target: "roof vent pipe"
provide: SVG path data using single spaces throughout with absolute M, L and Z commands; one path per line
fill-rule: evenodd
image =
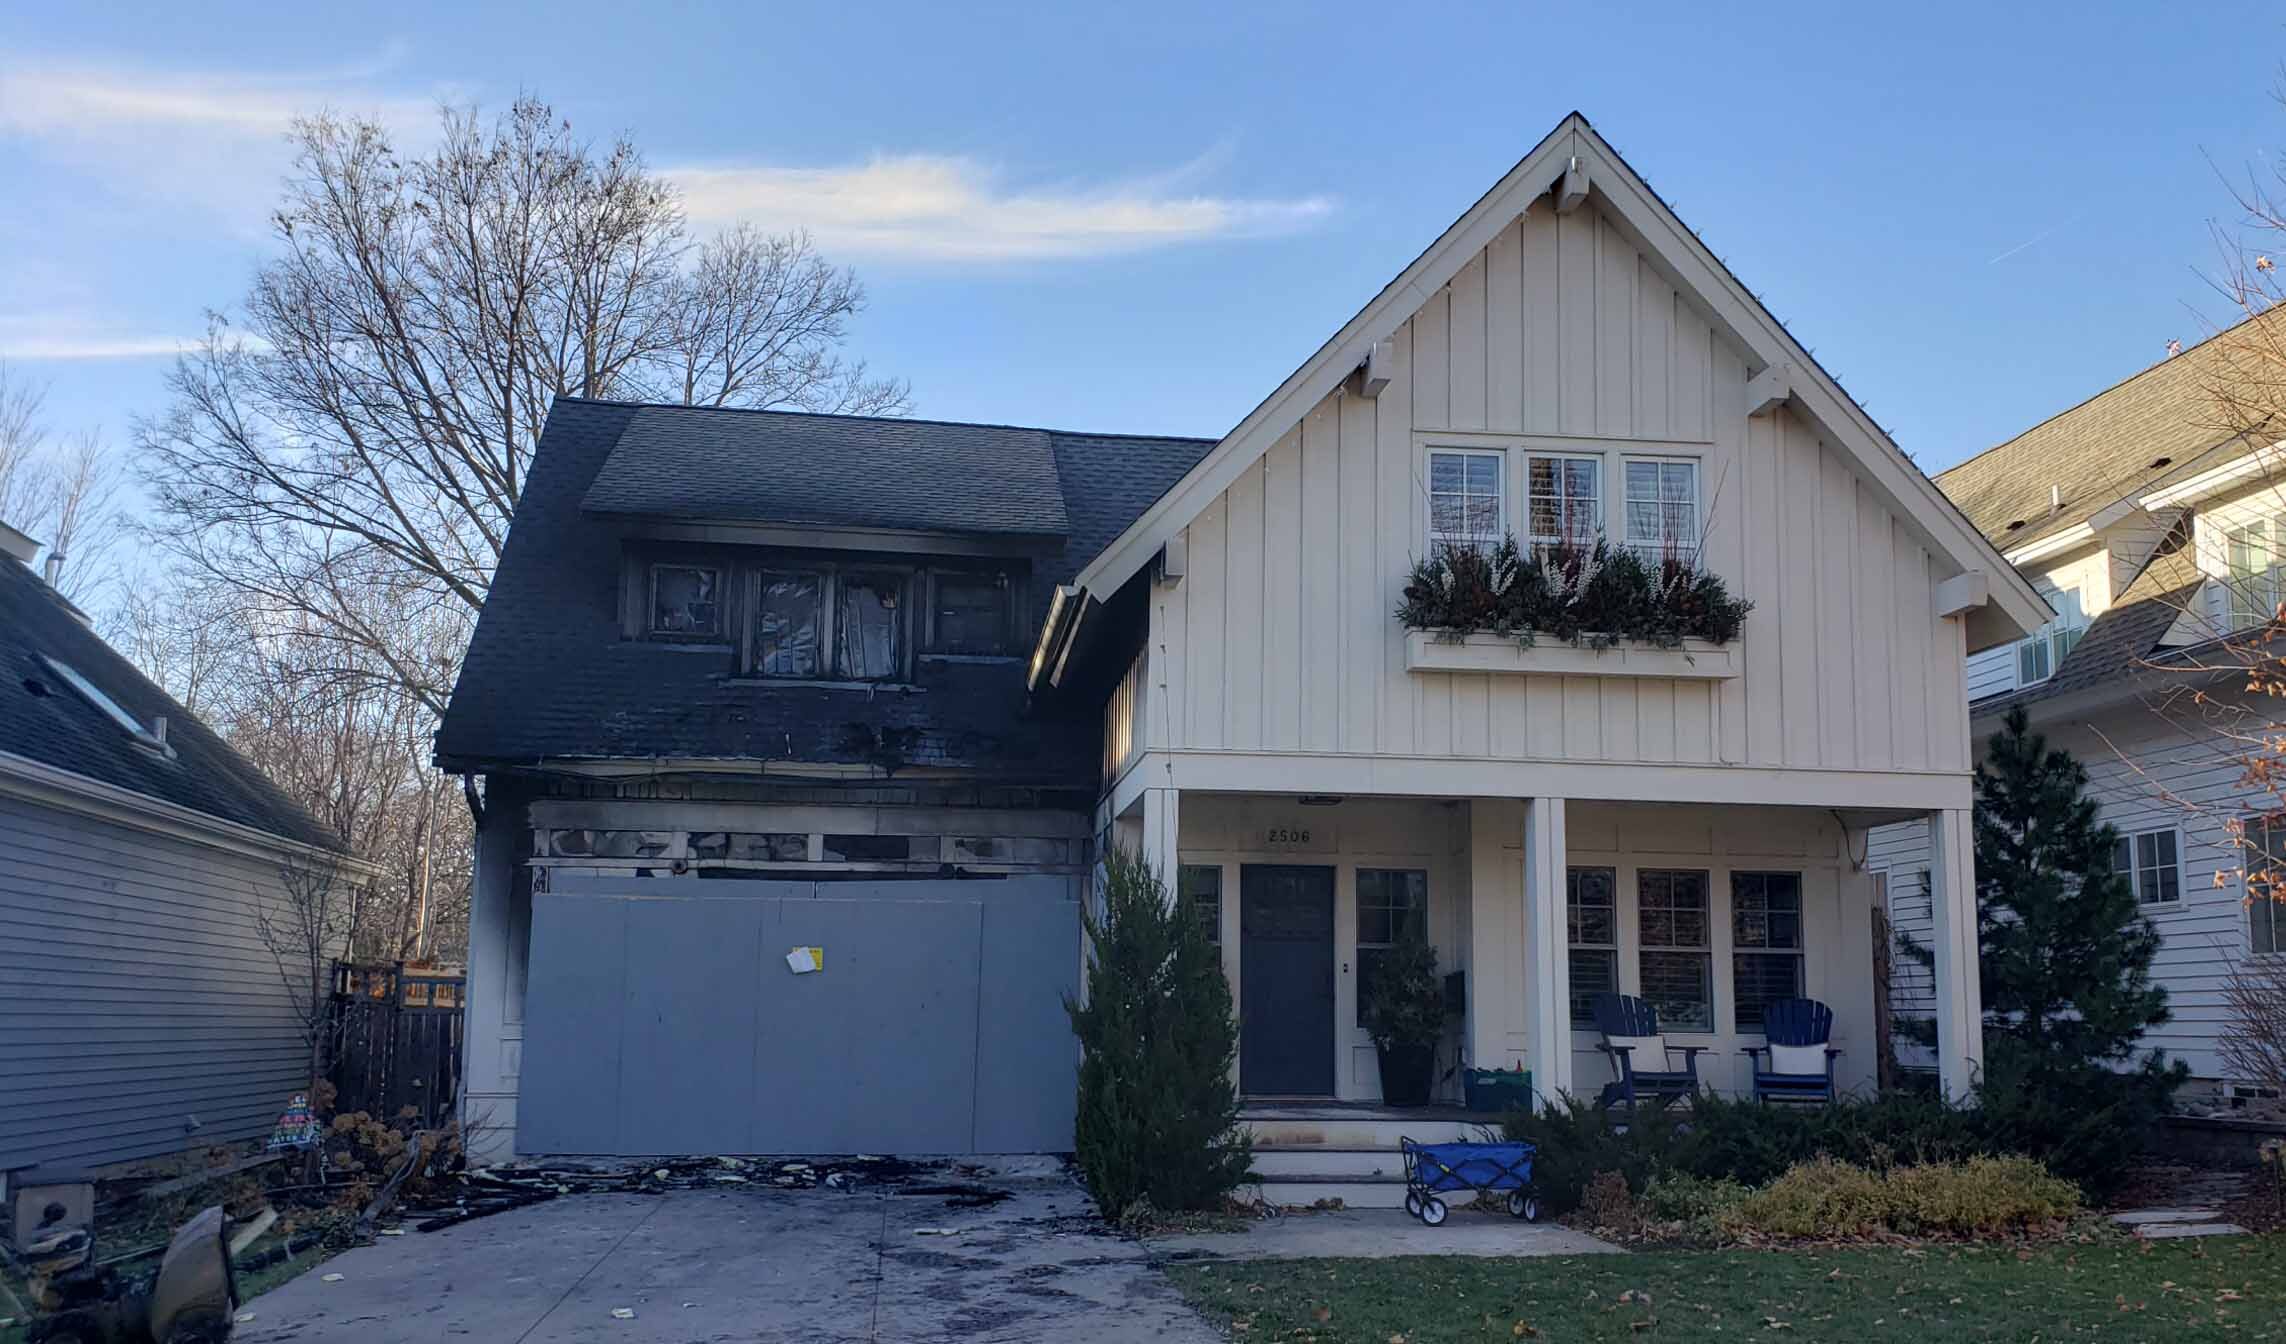
M 43 578 L 50 588 L 58 588 L 60 576 L 66 557 L 62 551 L 51 550 L 44 561 Z
M 156 715 L 151 721 L 150 730 L 156 744 L 161 747 L 165 747 L 167 742 L 168 718 L 163 715 Z
M 2051 484 L 2050 505 L 2051 512 L 2061 511 L 2062 503 L 2060 484 Z

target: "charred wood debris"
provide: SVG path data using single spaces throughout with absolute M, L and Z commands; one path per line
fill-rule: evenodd
M 978 1170 L 943 1160 L 921 1161 L 872 1155 L 811 1160 L 717 1156 L 606 1163 L 565 1160 L 515 1163 L 467 1170 L 437 1183 L 418 1200 L 407 1199 L 400 1213 L 414 1230 L 424 1233 L 569 1195 L 604 1193 L 655 1194 L 689 1190 L 788 1189 L 878 1190 L 896 1196 L 942 1198 L 949 1208 L 985 1208 L 1011 1197 L 1007 1190 L 945 1177 L 972 1174 Z

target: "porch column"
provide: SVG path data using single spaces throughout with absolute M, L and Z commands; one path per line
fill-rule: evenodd
M 1142 832 L 1140 842 L 1141 856 L 1161 883 L 1168 900 L 1175 900 L 1179 890 L 1178 855 L 1179 831 L 1179 790 L 1171 787 L 1144 789 L 1142 797 Z
M 1545 1106 L 1574 1089 L 1569 1015 L 1566 804 L 1564 798 L 1532 798 L 1525 802 L 1524 833 L 1525 1017 L 1536 1098 Z
M 1965 809 L 1946 809 L 1928 813 L 1931 838 L 1929 876 L 1933 923 L 1937 1042 L 1936 1046 L 1942 1091 L 1948 1099 L 1967 1101 L 1983 1068 L 1982 1011 L 1971 811 Z

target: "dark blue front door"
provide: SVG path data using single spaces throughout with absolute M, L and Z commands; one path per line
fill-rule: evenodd
M 1241 1091 L 1251 1096 L 1330 1096 L 1334 1093 L 1335 965 L 1334 934 L 1335 870 L 1329 867 L 1248 865 L 1241 869 Z

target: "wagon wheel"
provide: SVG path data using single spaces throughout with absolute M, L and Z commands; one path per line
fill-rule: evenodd
M 1446 1203 L 1433 1195 L 1424 1201 L 1420 1215 L 1421 1220 L 1425 1225 L 1433 1227 L 1441 1225 L 1445 1222 L 1448 1212 Z
M 1408 1215 L 1418 1218 L 1422 1216 L 1423 1202 L 1420 1195 L 1409 1190 L 1404 1199 L 1404 1207 Z
M 1521 1190 L 1510 1192 L 1507 1202 L 1508 1211 L 1512 1216 L 1528 1222 L 1537 1221 L 1540 1211 L 1538 1198 Z

